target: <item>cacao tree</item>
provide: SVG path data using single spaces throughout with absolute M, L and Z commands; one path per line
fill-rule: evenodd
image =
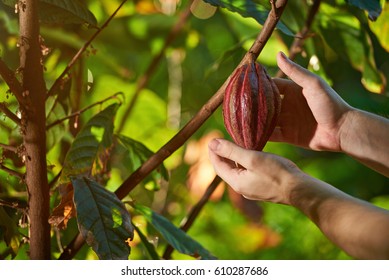
M 98 258 L 102 259 L 237 258 L 350 258 L 326 240 L 318 230 L 298 212 L 284 206 L 249 201 L 233 192 L 214 174 L 207 160 L 206 144 L 210 137 L 229 137 L 224 126 L 220 108 L 229 79 L 237 69 L 250 59 L 258 60 L 267 70 L 271 77 L 279 76 L 274 55 L 281 50 L 302 65 L 324 78 L 352 105 L 379 114 L 388 115 L 389 107 L 387 80 L 389 73 L 388 5 L 386 1 L 344 0 L 261 1 L 247 0 L 162 1 L 142 0 L 81 1 L 75 0 L 0 0 L 0 7 L 0 165 L 0 259 L 73 259 Z M 311 152 L 277 143 L 267 143 L 264 149 L 293 159 L 305 171 L 320 179 L 326 180 L 357 196 L 385 207 L 389 207 L 389 180 L 341 155 Z

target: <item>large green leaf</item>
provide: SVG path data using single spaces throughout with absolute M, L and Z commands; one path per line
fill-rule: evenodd
M 78 0 L 40 0 L 40 5 L 39 14 L 41 22 L 52 23 L 86 23 L 92 26 L 97 26 L 97 21 L 95 17 L 88 9 L 85 4 Z M 5 4 L 9 6 L 14 7 L 17 1 L 18 0 L 0 0 Z
M 131 166 L 128 166 L 128 169 L 132 172 L 138 168 L 144 162 L 154 154 L 151 150 L 148 149 L 145 145 L 140 142 L 130 138 L 123 135 L 116 135 L 118 139 L 122 146 L 126 149 L 128 153 L 127 153 L 129 160 Z M 158 168 L 149 175 L 144 181 L 151 189 L 158 189 L 159 184 L 161 183 L 161 179 L 168 180 L 169 178 L 168 171 L 162 163 Z
M 359 8 L 367 11 L 370 20 L 375 21 L 378 17 L 381 14 L 382 10 L 380 3 L 380 0 L 345 0 L 351 5 L 353 5 Z
M 263 25 L 267 18 L 269 11 L 263 6 L 250 0 L 238 0 L 234 1 L 224 0 L 205 0 L 203 1 L 215 6 L 225 8 L 233 12 L 238 12 L 241 16 L 246 17 L 254 18 L 259 24 Z M 294 35 L 282 21 L 278 21 L 277 28 L 287 35 L 292 36 Z
M 145 217 L 148 222 L 159 232 L 172 247 L 181 253 L 193 256 L 194 257 L 200 257 L 205 260 L 210 259 L 216 259 L 212 254 L 193 239 L 182 230 L 173 225 L 169 220 L 162 216 L 156 213 L 149 208 L 145 206 L 139 204 L 135 204 L 134 207 L 137 212 Z
M 113 129 L 113 119 L 118 108 L 118 104 L 112 104 L 89 120 L 83 128 L 77 135 L 70 148 L 66 156 L 63 168 L 59 182 L 64 183 L 69 182 L 70 177 L 80 175 L 89 175 L 96 160 L 98 155 L 99 149 L 105 149 L 112 145 Z
M 131 217 L 123 204 L 114 193 L 108 191 L 96 182 L 81 176 L 80 178 L 73 178 L 72 182 L 74 190 L 74 201 L 76 208 L 78 225 L 80 232 L 88 244 L 96 253 L 100 259 L 128 259 L 130 252 L 130 248 L 127 242 L 133 238 L 133 227 L 131 223 Z

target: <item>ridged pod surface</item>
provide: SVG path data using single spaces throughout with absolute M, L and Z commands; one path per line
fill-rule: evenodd
M 262 150 L 276 126 L 280 112 L 281 104 L 281 98 L 277 87 L 273 81 L 268 75 L 265 69 L 261 64 L 254 62 L 250 62 L 238 68 L 231 78 L 226 88 L 223 104 L 223 116 L 226 129 L 235 143 L 247 149 L 256 150 Z

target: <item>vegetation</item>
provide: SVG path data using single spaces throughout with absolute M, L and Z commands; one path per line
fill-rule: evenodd
M 249 201 L 236 194 L 216 176 L 208 160 L 207 142 L 214 137 L 229 137 L 225 130 L 220 109 L 225 81 L 248 53 L 257 57 L 272 77 L 283 77 L 277 68 L 275 58 L 277 51 L 283 51 L 298 63 L 322 77 L 351 105 L 384 116 L 389 116 L 389 6 L 386 1 L 350 0 L 255 1 L 251 0 L 199 0 L 163 1 L 141 0 L 80 1 L 76 0 L 0 0 L 0 170 L 0 259 L 185 259 L 189 258 L 218 259 L 349 259 L 347 255 L 330 243 L 310 221 L 295 209 L 281 205 Z M 339 188 L 352 195 L 389 209 L 389 180 L 342 154 L 310 151 L 284 144 L 268 142 L 265 150 L 291 159 L 306 172 Z

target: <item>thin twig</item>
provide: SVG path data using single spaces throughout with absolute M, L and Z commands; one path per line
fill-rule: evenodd
M 321 0 L 314 0 L 314 1 L 308 13 L 306 21 L 303 28 L 302 28 L 300 32 L 297 33 L 294 40 L 289 49 L 289 59 L 294 60 L 298 53 L 300 53 L 302 50 L 303 45 L 306 39 L 310 37 L 310 32 L 312 24 L 321 4 Z M 285 77 L 285 74 L 280 70 L 276 73 L 276 77 L 280 78 Z
M 64 70 L 56 80 L 48 92 L 47 97 L 48 97 L 55 94 L 54 93 L 60 85 L 64 76 L 67 74 L 81 56 L 87 49 L 98 35 L 104 30 L 115 16 L 117 13 L 125 3 L 128 0 L 123 0 L 116 10 L 114 12 L 105 22 L 91 37 L 84 45 L 75 55 Z
M 67 116 L 57 120 L 50 124 L 46 126 L 46 130 L 48 130 L 54 126 L 59 124 L 67 120 L 80 115 L 86 111 L 98 105 L 100 105 L 110 100 L 115 98 L 120 95 L 124 95 L 122 94 L 124 93 L 120 92 L 115 93 L 115 94 L 104 99 L 94 103 L 86 107 Z
M 28 212 L 27 211 L 27 207 L 25 206 L 20 206 L 18 202 L 11 202 L 5 201 L 1 199 L 0 200 L 0 205 L 3 206 L 8 207 L 14 209 L 15 209 L 24 213 Z
M 219 176 L 215 176 L 215 177 L 204 193 L 200 200 L 193 206 L 188 215 L 182 222 L 182 226 L 179 228 L 182 230 L 186 232 L 187 232 L 194 222 L 198 216 L 204 206 L 209 200 L 209 199 L 218 186 L 221 182 L 222 180 Z M 174 248 L 169 244 L 166 248 L 162 258 L 166 260 L 170 258 Z
M 190 7 L 193 0 L 188 4 L 188 6 L 181 14 L 178 20 L 169 33 L 164 42 L 163 46 L 157 55 L 155 55 L 149 64 L 148 67 L 142 76 L 138 79 L 135 91 L 123 116 L 122 120 L 117 129 L 118 132 L 121 132 L 124 127 L 125 121 L 128 120 L 133 109 L 140 94 L 145 87 L 149 81 L 152 75 L 156 69 L 164 54 L 169 45 L 173 42 L 180 32 L 184 26 L 191 13 Z
M 167 158 L 187 141 L 201 126 L 213 113 L 220 105 L 223 101 L 225 88 L 232 74 L 231 74 L 215 94 L 208 100 L 194 117 L 169 141 L 127 178 L 117 190 L 115 193 L 121 200 L 138 185 L 142 180 L 156 168 Z M 233 72 L 234 73 L 238 67 L 250 60 L 258 57 L 264 46 L 271 35 L 288 1 L 289 0 L 278 0 L 274 6 L 276 10 L 271 12 L 266 20 L 262 29 L 249 51 L 238 65 Z M 60 255 L 60 259 L 68 259 L 73 257 L 84 244 L 84 240 L 79 233 L 69 244 L 65 249 L 64 253 Z
M 7 167 L 2 164 L 0 164 L 0 169 L 15 177 L 20 178 L 18 179 L 24 180 L 25 178 L 25 174 L 21 173 L 18 172 Z
M 0 111 L 4 113 L 5 115 L 19 126 L 20 126 L 21 122 L 20 118 L 17 117 L 13 112 L 9 110 L 5 102 L 0 102 Z
M 21 100 L 22 96 L 22 91 L 23 93 L 22 87 L 20 83 L 15 76 L 14 72 L 10 69 L 8 67 L 2 59 L 0 57 L 0 75 L 4 80 L 8 86 L 10 90 L 15 96 L 18 100 Z
M 17 153 L 18 150 L 17 147 L 15 147 L 11 145 L 0 143 L 0 148 L 1 148 L 5 150 L 11 151 L 12 152 Z

